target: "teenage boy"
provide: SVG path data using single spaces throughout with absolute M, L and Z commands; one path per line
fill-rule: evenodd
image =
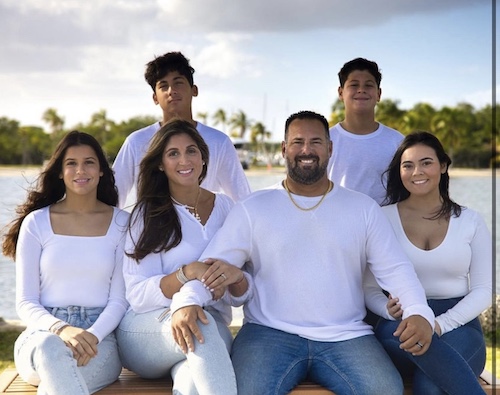
M 144 77 L 153 90 L 153 102 L 161 107 L 163 114 L 162 120 L 130 134 L 123 144 L 113 164 L 117 188 L 119 193 L 119 207 L 123 208 L 127 201 L 129 193 L 137 186 L 137 179 L 140 163 L 149 145 L 151 139 L 163 124 L 174 118 L 179 118 L 189 121 L 194 125 L 209 147 L 209 164 L 206 178 L 201 185 L 205 188 L 215 192 L 222 191 L 236 201 L 246 197 L 251 191 L 236 151 L 229 137 L 222 132 L 194 120 L 192 114 L 192 98 L 198 96 L 198 88 L 193 81 L 194 68 L 190 66 L 189 60 L 180 52 L 169 52 L 148 62 Z M 135 204 L 135 199 L 128 203 Z
M 328 177 L 337 184 L 366 194 L 381 204 L 385 197 L 386 193 L 383 175 L 404 136 L 395 130 L 375 121 L 375 106 L 380 101 L 381 95 L 380 85 L 382 76 L 377 63 L 363 58 L 356 58 L 344 64 L 338 74 L 340 85 L 338 89 L 339 99 L 344 102 L 345 112 L 345 119 L 332 127 L 330 133 L 334 148 L 328 167 Z

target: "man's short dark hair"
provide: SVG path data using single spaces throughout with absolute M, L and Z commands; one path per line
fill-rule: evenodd
M 328 121 L 326 119 L 323 115 L 317 113 L 312 111 L 304 110 L 290 115 L 286 121 L 285 126 L 285 132 L 284 137 L 285 141 L 286 141 L 290 124 L 297 119 L 304 119 L 315 120 L 319 121 L 323 124 L 327 138 L 327 140 L 330 140 L 329 127 Z

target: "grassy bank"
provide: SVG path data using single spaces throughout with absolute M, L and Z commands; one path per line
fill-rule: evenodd
M 13 349 L 14 343 L 19 334 L 19 331 L 6 331 L 4 332 L 0 332 L 0 371 L 3 371 L 5 368 L 14 366 L 13 353 Z

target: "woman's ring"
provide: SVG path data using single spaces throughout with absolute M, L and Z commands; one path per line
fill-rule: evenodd
M 423 348 L 423 343 L 422 345 L 419 341 L 415 344 L 421 348 Z
M 226 275 L 223 273 L 220 275 L 225 281 L 227 279 Z

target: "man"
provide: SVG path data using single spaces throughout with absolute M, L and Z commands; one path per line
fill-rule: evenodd
M 290 116 L 286 122 L 282 151 L 287 167 L 286 179 L 274 188 L 258 191 L 236 204 L 200 259 L 217 259 L 203 276 L 205 286 L 212 289 L 237 283 L 239 279 L 230 271 L 228 263 L 245 268 L 251 276 L 252 298 L 244 305 L 244 323 L 233 344 L 232 357 L 240 395 L 272 393 L 287 394 L 301 381 L 308 378 L 339 394 L 402 394 L 403 386 L 397 370 L 374 336 L 371 327 L 363 321 L 366 312 L 362 285 L 365 268 L 370 268 L 381 286 L 399 298 L 405 315 L 395 334 L 400 339 L 402 349 L 420 356 L 428 349 L 433 332 L 434 316 L 427 304 L 424 292 L 410 263 L 400 248 L 391 228 L 380 208 L 371 198 L 333 183 L 327 178 L 326 169 L 332 150 L 327 121 L 323 116 L 307 110 Z M 201 338 L 186 307 L 183 335 Z
M 381 204 L 385 198 L 386 192 L 382 176 L 404 136 L 395 130 L 375 121 L 375 106 L 380 100 L 382 92 L 380 86 L 382 76 L 376 63 L 362 58 L 356 58 L 344 64 L 338 75 L 340 83 L 338 90 L 339 99 L 345 104 L 345 119 L 332 127 L 330 133 L 334 149 L 328 168 L 329 178 L 337 184 L 366 194 Z
M 113 165 L 119 196 L 119 207 L 124 208 L 128 198 L 130 203 L 135 204 L 135 197 L 130 202 L 129 193 L 137 184 L 137 177 L 140 163 L 149 145 L 150 140 L 163 124 L 174 118 L 179 118 L 189 121 L 194 125 L 209 147 L 210 157 L 207 175 L 201 186 L 214 192 L 222 191 L 236 201 L 250 194 L 250 188 L 234 147 L 228 136 L 221 132 L 193 120 L 192 111 L 192 98 L 198 96 L 198 89 L 193 80 L 194 69 L 190 66 L 189 61 L 179 52 L 169 52 L 153 60 L 147 64 L 145 75 L 146 80 L 153 90 L 153 102 L 161 107 L 163 114 L 162 120 L 130 134 L 126 139 L 117 156 Z

